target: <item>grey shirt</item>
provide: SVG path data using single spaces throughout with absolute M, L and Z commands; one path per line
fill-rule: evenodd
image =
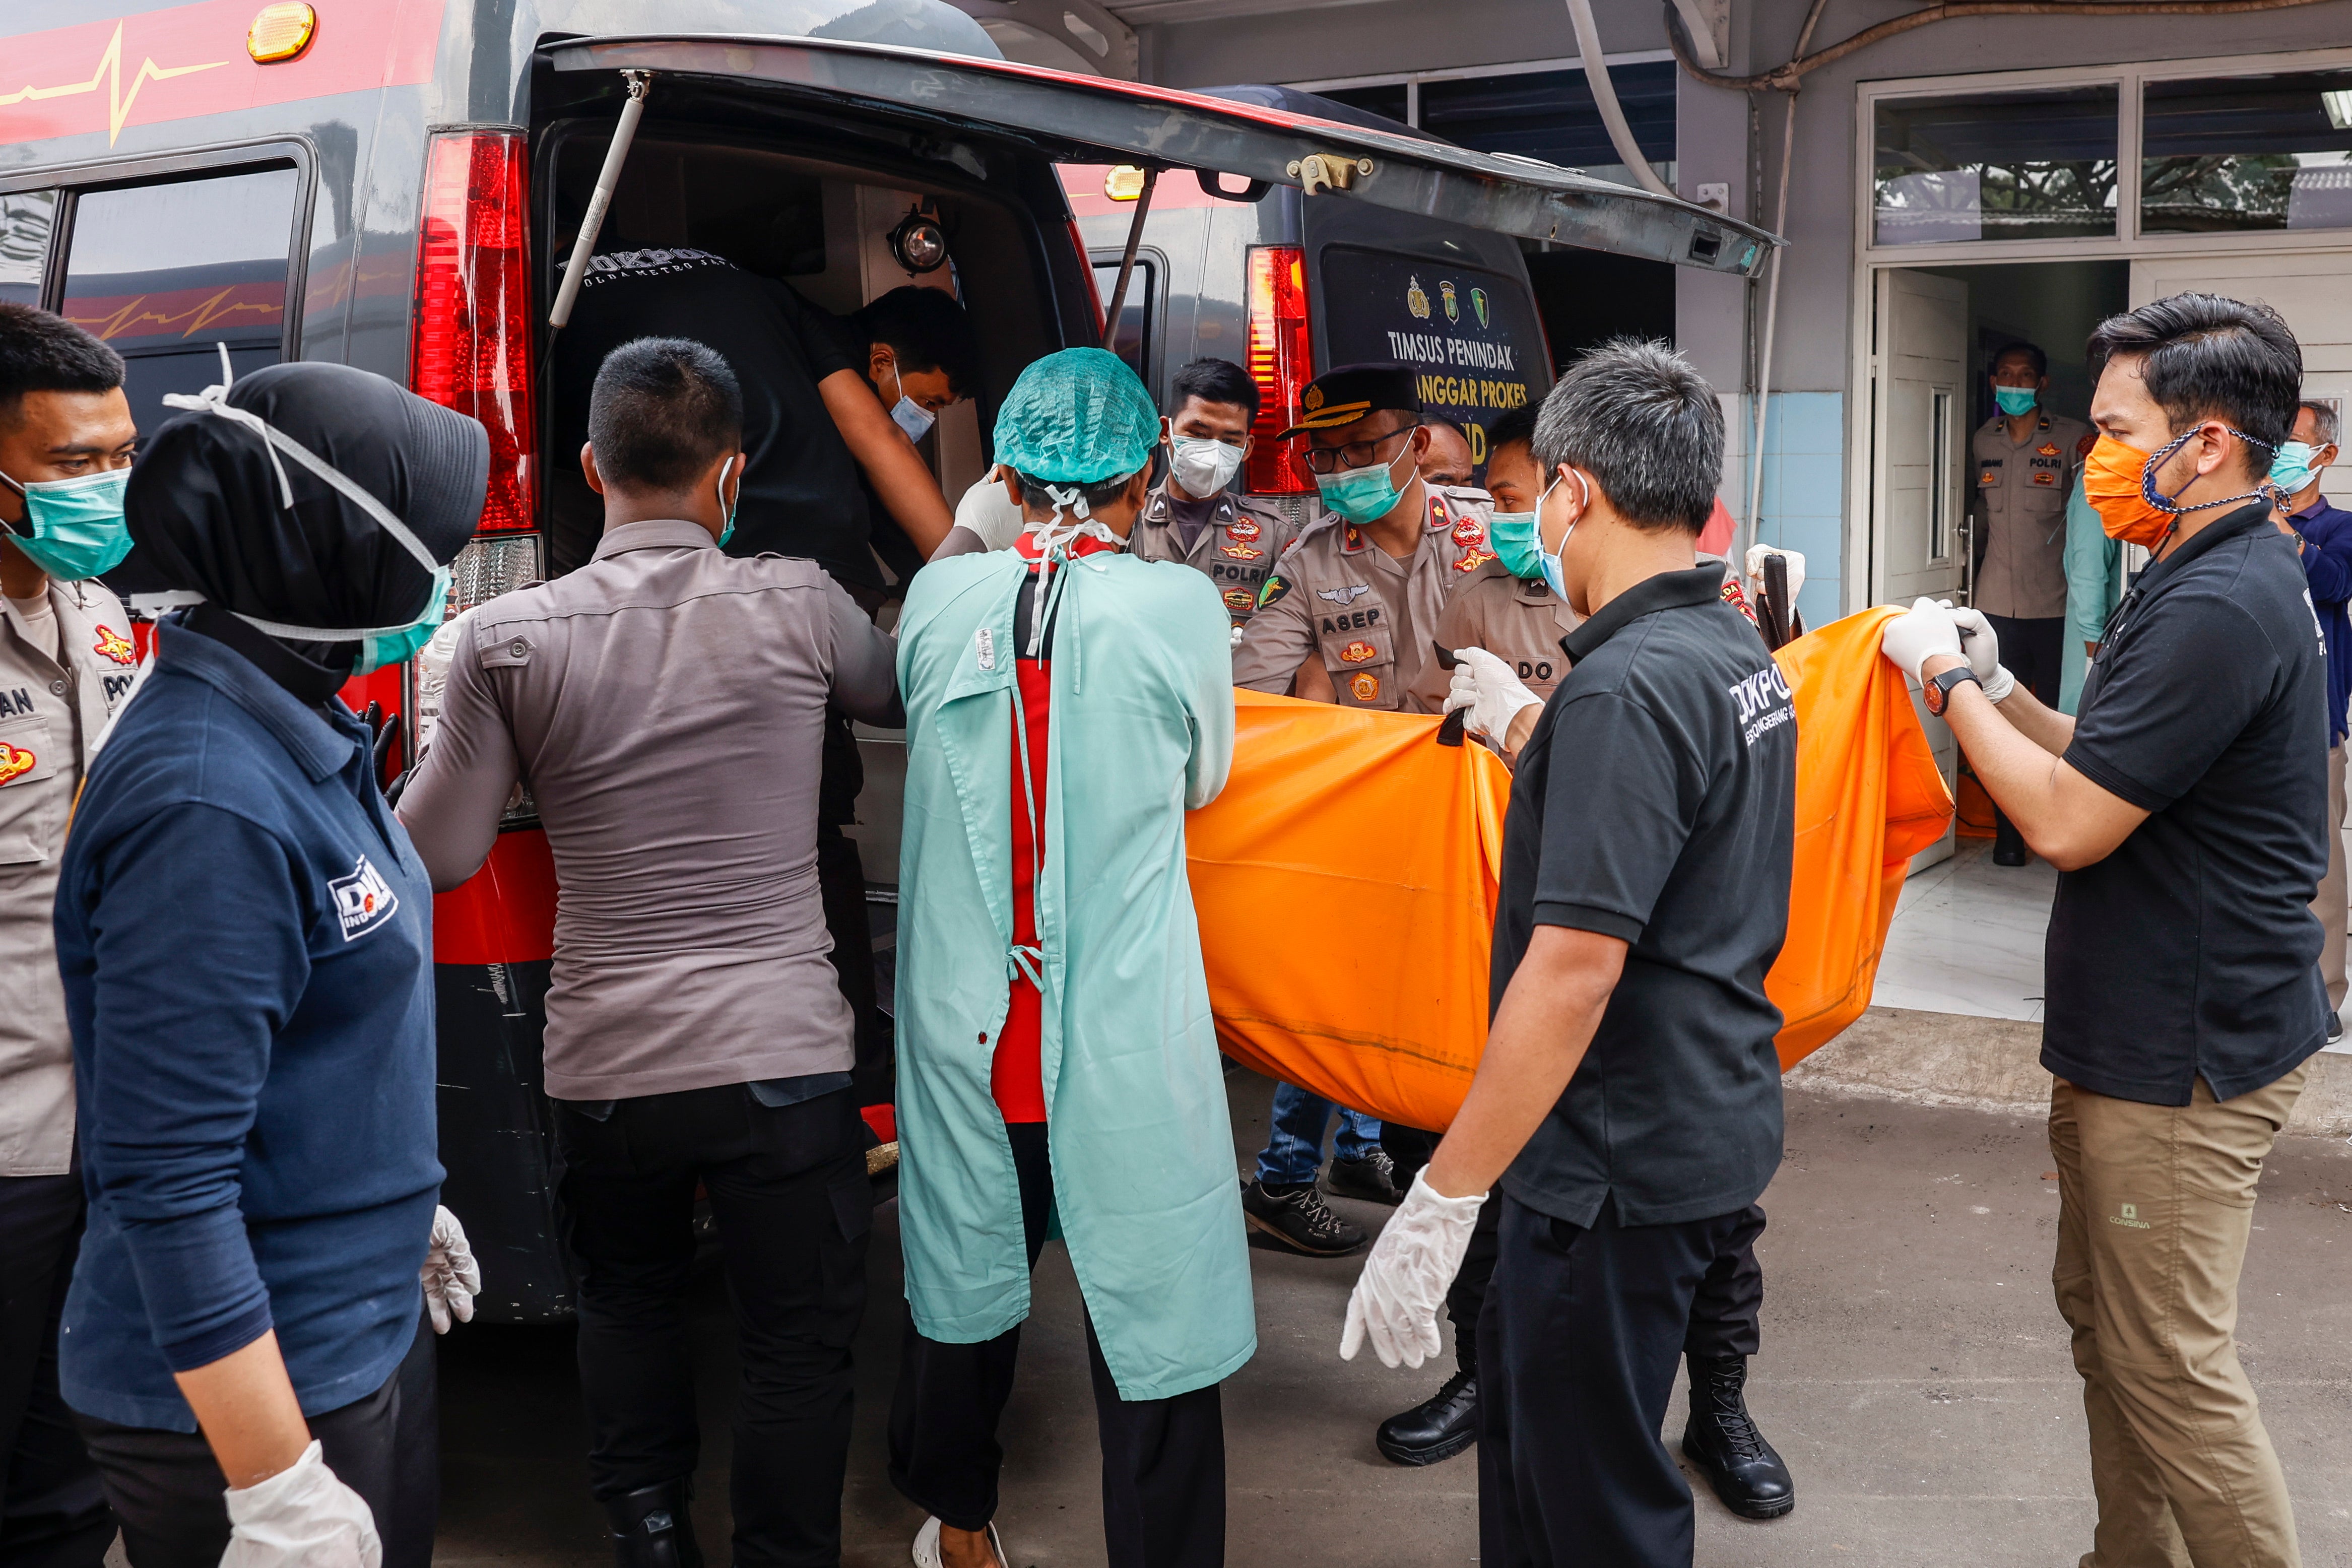
M 590 564 L 560 579 L 501 596 L 471 611 L 451 662 L 439 721 L 398 812 L 440 890 L 462 883 L 486 858 L 513 785 L 527 784 L 549 837 L 560 890 L 544 1047 L 547 1091 L 557 1100 L 596 1101 L 848 1069 L 854 1022 L 831 965 L 816 867 L 820 759 L 827 705 L 868 723 L 896 723 L 895 645 L 814 562 L 772 555 L 730 559 L 704 528 L 687 521 L 644 521 L 605 532 Z

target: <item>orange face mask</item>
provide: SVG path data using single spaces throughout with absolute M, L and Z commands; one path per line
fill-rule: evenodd
M 2163 543 L 2186 512 L 2266 498 L 2268 486 L 2226 500 L 2183 508 L 2158 489 L 2154 476 L 2163 464 L 2202 427 L 2192 426 L 2153 455 L 2103 433 L 2084 462 L 2085 498 L 2097 512 L 2106 536 L 2154 551 Z M 2268 449 L 2269 444 L 2224 426 L 2242 441 Z

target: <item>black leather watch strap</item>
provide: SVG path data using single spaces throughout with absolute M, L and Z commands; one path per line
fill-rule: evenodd
M 1940 716 L 1946 711 L 1951 691 L 1964 682 L 1982 683 L 1969 665 L 1963 663 L 1929 679 L 1923 690 L 1925 703 L 1931 714 Z

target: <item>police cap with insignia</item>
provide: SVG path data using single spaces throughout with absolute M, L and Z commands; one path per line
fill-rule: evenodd
M 1424 408 L 1418 393 L 1416 371 L 1401 362 L 1384 362 L 1336 366 L 1310 382 L 1301 394 L 1298 421 L 1276 437 L 1283 440 L 1304 432 L 1349 425 L 1380 410 L 1399 410 L 1419 416 Z

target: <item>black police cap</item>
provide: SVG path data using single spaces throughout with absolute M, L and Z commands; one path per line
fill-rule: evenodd
M 1334 367 L 1310 382 L 1301 394 L 1298 421 L 1280 435 L 1284 439 L 1303 432 L 1348 425 L 1380 410 L 1399 410 L 1419 415 L 1423 411 L 1414 368 L 1399 362 L 1383 362 Z

